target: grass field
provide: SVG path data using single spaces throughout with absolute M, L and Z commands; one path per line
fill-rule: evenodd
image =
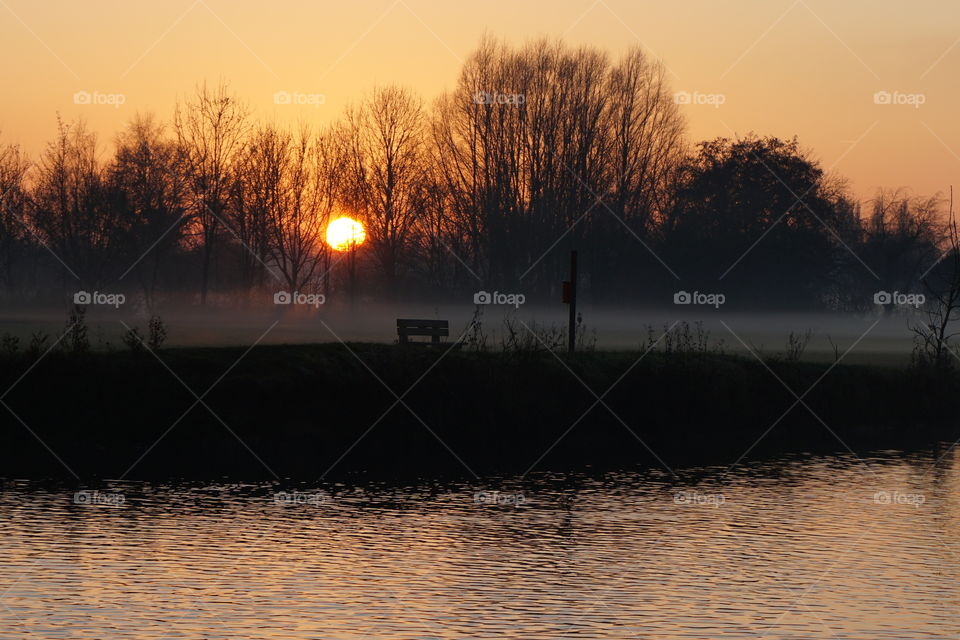
M 588 352 L 558 355 L 542 350 L 479 353 L 446 348 L 432 349 L 365 343 L 262 346 L 251 348 L 172 348 L 155 352 L 53 352 L 38 361 L 26 353 L 2 357 L 0 384 L 9 390 L 0 419 L 5 446 L 0 456 L 5 476 L 69 475 L 110 477 L 219 475 L 328 477 L 350 472 L 391 475 L 514 473 L 552 469 L 733 463 L 745 450 L 752 457 L 781 452 L 903 447 L 956 437 L 957 377 L 898 366 L 832 364 L 701 352 Z

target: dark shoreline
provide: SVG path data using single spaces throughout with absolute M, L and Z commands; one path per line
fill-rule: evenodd
M 70 469 L 83 479 L 250 478 L 334 479 L 355 474 L 384 478 L 461 476 L 615 468 L 678 468 L 694 465 L 731 465 L 749 450 L 744 461 L 781 454 L 921 448 L 960 437 L 956 408 L 958 378 L 903 368 L 838 364 L 828 372 L 829 365 L 700 353 L 649 354 L 634 366 L 640 352 L 587 352 L 559 358 L 549 353 L 474 353 L 372 344 L 322 344 L 236 348 L 165 349 L 158 354 L 126 352 L 75 354 L 54 352 L 37 362 L 24 355 L 0 358 L 0 384 L 5 390 L 27 372 L 3 400 L 19 418 L 0 405 L 0 478 L 72 478 Z M 804 400 L 783 416 L 796 401 L 785 384 Z M 204 401 L 183 415 L 197 401 L 185 384 Z M 387 386 L 404 400 L 387 412 L 396 399 Z M 37 437 L 62 459 L 62 465 Z

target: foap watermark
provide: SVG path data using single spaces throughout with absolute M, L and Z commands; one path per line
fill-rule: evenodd
M 327 101 L 325 94 L 315 93 L 304 93 L 296 91 L 291 92 L 287 91 L 278 91 L 273 94 L 273 100 L 275 104 L 280 105 L 312 106 L 318 108 Z
M 873 496 L 873 500 L 875 504 L 886 505 L 909 505 L 918 508 L 927 502 L 925 494 L 919 493 L 903 493 L 897 490 L 891 491 L 882 490 L 877 492 Z
M 78 291 L 73 294 L 73 301 L 75 305 L 92 305 L 111 306 L 118 308 L 125 303 L 125 295 L 121 293 L 105 293 L 97 291 L 92 292 L 82 291 Z
M 330 495 L 323 491 L 309 492 L 304 492 L 294 491 L 292 492 L 278 492 L 273 495 L 273 503 L 277 505 L 290 506 L 306 505 L 307 506 L 318 506 L 332 501 Z
M 473 94 L 473 102 L 477 104 L 490 105 L 521 105 L 525 103 L 525 94 L 519 93 L 506 93 L 478 91 Z
M 98 91 L 83 91 L 78 91 L 73 94 L 73 103 L 79 105 L 112 106 L 117 109 L 126 102 L 126 96 L 121 93 L 105 93 Z
M 675 493 L 673 499 L 675 504 L 698 506 L 708 506 L 717 508 L 727 502 L 726 496 L 722 494 L 702 493 L 698 491 L 683 491 Z
M 898 91 L 893 92 L 882 90 L 873 94 L 873 103 L 879 105 L 901 105 L 912 106 L 917 109 L 926 102 L 926 96 L 922 93 L 905 93 Z
M 82 490 L 73 493 L 73 503 L 80 505 L 117 506 L 121 506 L 126 503 L 126 498 L 123 493 L 115 492 L 102 492 L 95 490 Z
M 275 305 L 308 305 L 317 308 L 321 305 L 325 304 L 325 294 L 312 293 L 312 294 L 297 292 L 278 291 L 274 293 L 273 300 Z
M 703 293 L 698 291 L 690 292 L 681 290 L 674 293 L 673 298 L 674 304 L 681 305 L 706 305 L 718 308 L 725 303 L 725 295 L 721 293 Z
M 526 503 L 526 498 L 522 492 L 503 492 L 495 490 L 476 491 L 473 496 L 473 500 L 475 504 L 495 505 L 512 505 L 516 506 Z
M 525 295 L 520 293 L 503 293 L 496 291 L 491 293 L 483 290 L 476 292 L 473 297 L 474 304 L 479 305 L 511 305 L 517 308 L 525 303 Z
M 702 93 L 698 91 L 691 92 L 685 91 L 681 91 L 674 94 L 674 102 L 679 105 L 706 105 L 718 108 L 726 102 L 726 98 L 725 94 L 719 93 Z
M 926 296 L 922 293 L 902 293 L 897 291 L 891 292 L 883 291 L 879 291 L 874 294 L 873 299 L 874 304 L 885 306 L 891 305 L 898 306 L 910 306 L 918 308 L 926 303 Z

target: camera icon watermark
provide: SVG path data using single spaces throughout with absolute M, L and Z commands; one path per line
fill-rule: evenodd
M 883 291 L 879 291 L 873 294 L 873 301 L 875 305 L 888 306 L 888 305 L 903 306 L 911 306 L 915 308 L 919 308 L 926 303 L 926 298 L 924 294 L 920 293 L 902 293 L 897 291 L 891 292 Z
M 520 293 L 502 293 L 497 291 L 489 292 L 482 290 L 474 293 L 473 300 L 475 305 L 510 305 L 518 308 L 525 303 L 525 295 Z
M 73 94 L 73 103 L 79 105 L 96 105 L 113 106 L 116 110 L 126 102 L 126 95 L 119 93 L 104 93 L 97 91 L 83 91 L 78 91 Z
M 727 497 L 723 494 L 702 493 L 698 491 L 682 491 L 674 494 L 673 500 L 675 504 L 698 506 L 708 506 L 714 508 L 718 508 L 727 502 Z
M 673 298 L 674 304 L 681 305 L 700 305 L 713 306 L 717 309 L 726 302 L 725 294 L 719 293 L 703 293 L 698 291 L 690 292 L 681 290 L 674 293 Z
M 105 492 L 84 490 L 73 493 L 73 503 L 79 505 L 115 506 L 114 507 L 122 506 L 126 502 L 126 498 L 123 493 L 115 492 Z
M 719 93 L 702 93 L 698 91 L 690 92 L 686 91 L 674 92 L 674 103 L 680 105 L 706 105 L 718 108 L 726 102 L 726 98 L 725 94 Z
M 303 93 L 295 91 L 291 92 L 282 90 L 273 93 L 273 104 L 282 105 L 311 106 L 318 108 L 327 101 L 325 94 L 315 93 Z
M 98 291 L 90 292 L 81 290 L 73 294 L 73 301 L 75 305 L 90 305 L 111 306 L 118 308 L 125 303 L 125 295 L 120 293 L 103 293 Z
M 504 506 L 505 505 L 518 506 L 526 502 L 526 498 L 522 492 L 502 492 L 495 490 L 488 490 L 484 491 L 478 491 L 474 493 L 473 500 L 475 504 L 496 505 Z
M 918 509 L 921 506 L 926 503 L 926 498 L 925 494 L 919 493 L 903 493 L 897 490 L 891 491 L 882 490 L 877 492 L 873 495 L 873 503 L 883 505 L 908 505 Z
M 274 305 L 302 305 L 313 306 L 317 308 L 321 305 L 325 304 L 326 299 L 324 294 L 293 292 L 279 291 L 274 293 L 273 298 Z
M 324 491 L 306 492 L 292 491 L 294 492 L 280 492 L 274 493 L 272 500 L 274 504 L 285 506 L 296 506 L 300 505 L 317 506 L 331 502 L 331 496 Z
M 487 105 L 510 105 L 517 106 L 525 103 L 525 94 L 519 93 L 505 93 L 481 91 L 477 91 L 472 95 L 473 103 Z
M 912 106 L 917 109 L 926 102 L 926 96 L 922 93 L 903 93 L 899 91 L 879 91 L 873 94 L 873 103 L 879 105 L 903 105 Z

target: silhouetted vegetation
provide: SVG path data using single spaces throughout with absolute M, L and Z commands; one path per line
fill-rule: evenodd
M 271 476 L 257 457 L 278 474 L 310 478 L 359 471 L 369 474 L 414 475 L 446 472 L 469 475 L 450 450 L 476 472 L 524 472 L 536 463 L 537 470 L 661 465 L 639 440 L 651 447 L 668 465 L 731 464 L 748 448 L 750 458 L 786 452 L 905 447 L 949 437 L 950 441 L 958 378 L 934 378 L 914 369 L 836 365 L 811 363 L 780 357 L 766 359 L 722 354 L 710 336 L 697 327 L 677 326 L 653 348 L 638 352 L 548 353 L 540 344 L 526 343 L 523 352 L 410 349 L 375 344 L 259 346 L 245 355 L 243 348 L 166 349 L 152 356 L 122 350 L 85 352 L 55 351 L 40 360 L 22 353 L 1 355 L 0 386 L 7 389 L 29 366 L 34 368 L 4 400 L 31 429 L 27 431 L 7 410 L 0 415 L 5 435 L 0 461 L 9 476 L 60 476 L 68 473 L 32 434 L 36 434 L 80 475 L 118 478 L 189 476 Z M 786 412 L 796 399 L 786 387 L 803 396 L 803 403 Z M 199 394 L 209 389 L 200 405 L 185 385 Z M 410 388 L 400 405 L 394 397 Z M 755 449 L 750 448 L 775 423 Z
M 955 331 L 952 323 L 960 318 L 960 235 L 953 209 L 952 192 L 951 188 L 950 212 L 947 226 L 949 237 L 947 248 L 940 260 L 927 270 L 930 276 L 922 278 L 923 283 L 933 300 L 926 308 L 926 322 L 916 323 L 911 327 L 915 338 L 914 361 L 918 366 L 933 369 L 939 372 L 955 369 L 960 359 L 960 348 L 952 341 L 960 332 Z
M 191 293 L 203 304 L 211 294 L 237 305 L 280 289 L 352 294 L 357 287 L 382 300 L 405 294 L 463 297 L 480 288 L 525 291 L 528 300 L 556 299 L 568 248 L 580 250 L 583 299 L 598 302 L 667 302 L 676 289 L 723 291 L 731 306 L 865 309 L 876 291 L 917 291 L 951 241 L 942 198 L 881 189 L 865 207 L 797 141 L 755 136 L 707 141 L 691 147 L 662 66 L 636 48 L 615 60 L 599 49 L 539 41 L 517 48 L 486 38 L 466 61 L 456 86 L 430 105 L 401 87 L 379 87 L 347 109 L 340 120 L 321 130 L 286 130 L 272 123 L 253 122 L 247 107 L 224 86 L 199 85 L 194 96 L 179 103 L 169 124 L 151 115 L 137 115 L 117 137 L 109 155 L 83 122 L 57 122 L 56 136 L 37 160 L 29 161 L 15 144 L 0 147 L 0 296 L 9 301 L 56 300 L 78 290 L 110 290 L 135 295 L 151 313 L 158 294 Z M 321 239 L 328 220 L 341 213 L 359 218 L 367 229 L 367 244 L 342 264 Z M 939 271 L 955 267 L 941 260 Z

